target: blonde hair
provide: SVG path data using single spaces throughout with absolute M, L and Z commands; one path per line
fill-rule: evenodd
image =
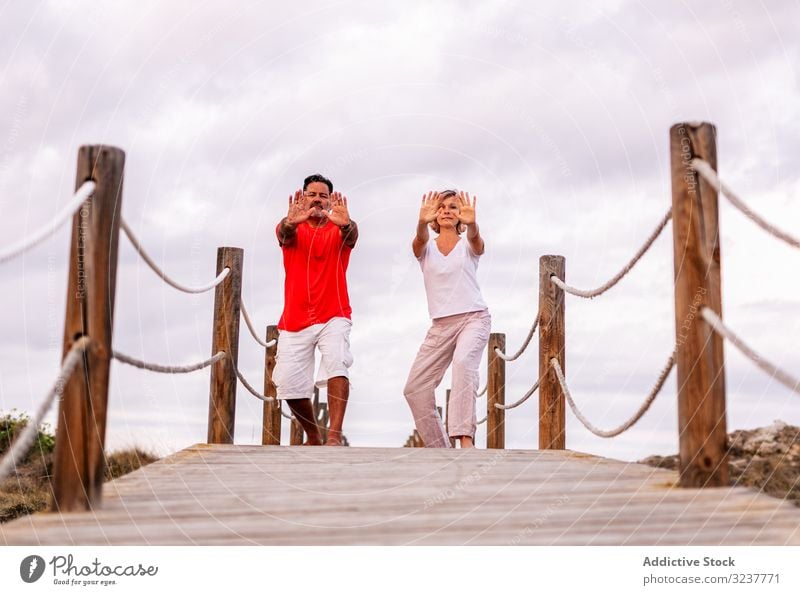
M 457 196 L 457 191 L 453 189 L 447 189 L 439 192 L 439 208 L 445 200 Z M 440 225 L 435 219 L 429 223 L 429 227 L 438 235 L 440 232 Z M 455 227 L 456 233 L 460 235 L 465 229 L 464 225 L 458 221 Z

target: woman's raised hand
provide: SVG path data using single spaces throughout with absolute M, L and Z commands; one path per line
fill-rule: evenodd
M 426 224 L 436 220 L 441 202 L 439 192 L 434 191 L 430 191 L 424 195 L 423 194 L 419 216 L 419 222 Z
M 307 208 L 306 201 L 303 191 L 299 189 L 294 194 L 289 196 L 289 206 L 286 220 L 289 225 L 295 226 L 302 222 L 307 220 L 310 217 L 311 209 Z
M 459 209 L 458 218 L 460 222 L 465 225 L 470 225 L 475 223 L 476 219 L 476 201 L 477 197 L 470 198 L 468 192 L 461 191 L 458 195 L 458 199 Z

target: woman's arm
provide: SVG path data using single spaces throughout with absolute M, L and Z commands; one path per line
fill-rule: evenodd
M 485 248 L 484 242 L 480 234 L 480 231 L 476 221 L 476 203 L 477 197 L 473 197 L 471 201 L 468 193 L 462 192 L 459 193 L 458 201 L 459 203 L 459 222 L 467 226 L 467 240 L 473 252 L 477 255 L 483 255 Z
M 438 192 L 430 191 L 423 196 L 415 236 L 412 242 L 412 250 L 416 258 L 420 258 L 429 240 L 430 235 L 428 228 L 429 223 L 436 219 L 438 212 L 440 200 Z

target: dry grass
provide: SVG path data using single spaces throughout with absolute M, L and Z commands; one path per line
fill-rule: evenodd
M 46 510 L 51 498 L 52 454 L 35 453 L 29 456 L 28 460 L 17 469 L 17 473 L 0 483 L 0 523 L 9 521 L 24 515 Z M 139 449 L 131 449 L 108 454 L 105 476 L 106 481 L 110 481 L 157 460 L 155 456 Z

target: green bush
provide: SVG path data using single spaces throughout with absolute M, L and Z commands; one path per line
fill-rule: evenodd
M 30 422 L 30 418 L 27 414 L 17 412 L 13 409 L 10 413 L 0 414 L 0 455 L 4 454 L 9 448 L 15 439 Z M 42 424 L 38 430 L 37 436 L 28 453 L 27 452 L 21 461 L 27 460 L 32 453 L 36 452 L 42 455 L 47 455 L 53 452 L 55 444 L 55 437 L 49 429 L 48 424 Z

